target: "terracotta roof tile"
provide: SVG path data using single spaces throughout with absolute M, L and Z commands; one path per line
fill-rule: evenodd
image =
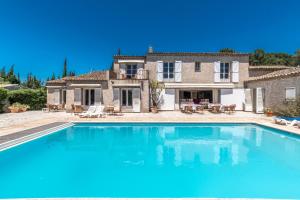
M 155 52 L 153 53 L 149 53 L 146 55 L 153 56 L 248 56 L 251 54 L 245 53 L 229 53 L 223 52 L 225 53 L 219 52 Z
M 84 74 L 77 76 L 66 77 L 65 80 L 108 80 L 107 71 L 94 71 L 96 72 L 87 73 L 89 74 Z
M 256 77 L 252 77 L 247 80 L 247 82 L 253 81 L 264 80 L 272 79 L 283 78 L 287 77 L 300 75 L 300 67 L 291 67 L 288 69 L 280 70 L 270 73 L 260 76 Z
M 67 82 L 65 81 L 80 80 L 108 80 L 107 73 L 107 71 L 94 71 L 96 72 L 87 73 L 89 74 L 84 74 L 76 76 L 71 76 L 65 77 L 60 79 L 52 80 L 47 81 L 47 84 L 62 84 Z

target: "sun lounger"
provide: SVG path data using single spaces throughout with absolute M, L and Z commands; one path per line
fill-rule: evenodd
M 293 126 L 298 125 L 299 121 L 295 120 L 291 121 L 285 120 L 287 119 L 283 119 L 276 117 L 274 119 L 275 124 L 284 125 L 289 126 Z
M 96 109 L 96 106 L 90 106 L 87 111 L 79 114 L 79 117 L 90 117 L 91 115 L 91 114 L 95 113 Z
M 95 112 L 92 113 L 88 116 L 91 117 L 99 117 L 97 118 L 101 117 L 105 117 L 105 112 L 103 112 L 104 108 L 104 106 L 96 106 Z

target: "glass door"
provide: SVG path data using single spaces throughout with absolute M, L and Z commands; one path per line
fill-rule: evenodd
M 122 107 L 127 108 L 132 108 L 133 101 L 132 94 L 132 89 L 129 89 L 125 88 L 121 90 L 121 97 Z

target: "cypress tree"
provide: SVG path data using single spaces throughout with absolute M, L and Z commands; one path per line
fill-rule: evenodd
M 67 57 L 66 59 L 65 57 L 63 70 L 62 77 L 66 77 L 68 72 L 66 71 L 68 71 L 67 68 Z

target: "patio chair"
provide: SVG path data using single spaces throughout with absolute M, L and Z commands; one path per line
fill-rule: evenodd
M 78 114 L 80 118 L 81 117 L 90 117 L 94 112 L 95 114 L 96 108 L 96 106 L 90 106 L 86 112 L 83 112 Z
M 213 107 L 212 105 L 212 109 L 211 112 L 214 113 L 221 113 L 221 105 L 214 105 Z
M 232 113 L 234 113 L 235 112 L 236 104 L 233 104 L 229 106 L 229 114 Z
M 182 112 L 188 114 L 192 114 L 193 112 L 193 107 L 191 106 L 184 106 L 184 110 L 183 108 Z
M 204 112 L 204 105 L 199 105 L 201 106 L 196 106 L 196 113 L 198 113 L 203 114 Z

